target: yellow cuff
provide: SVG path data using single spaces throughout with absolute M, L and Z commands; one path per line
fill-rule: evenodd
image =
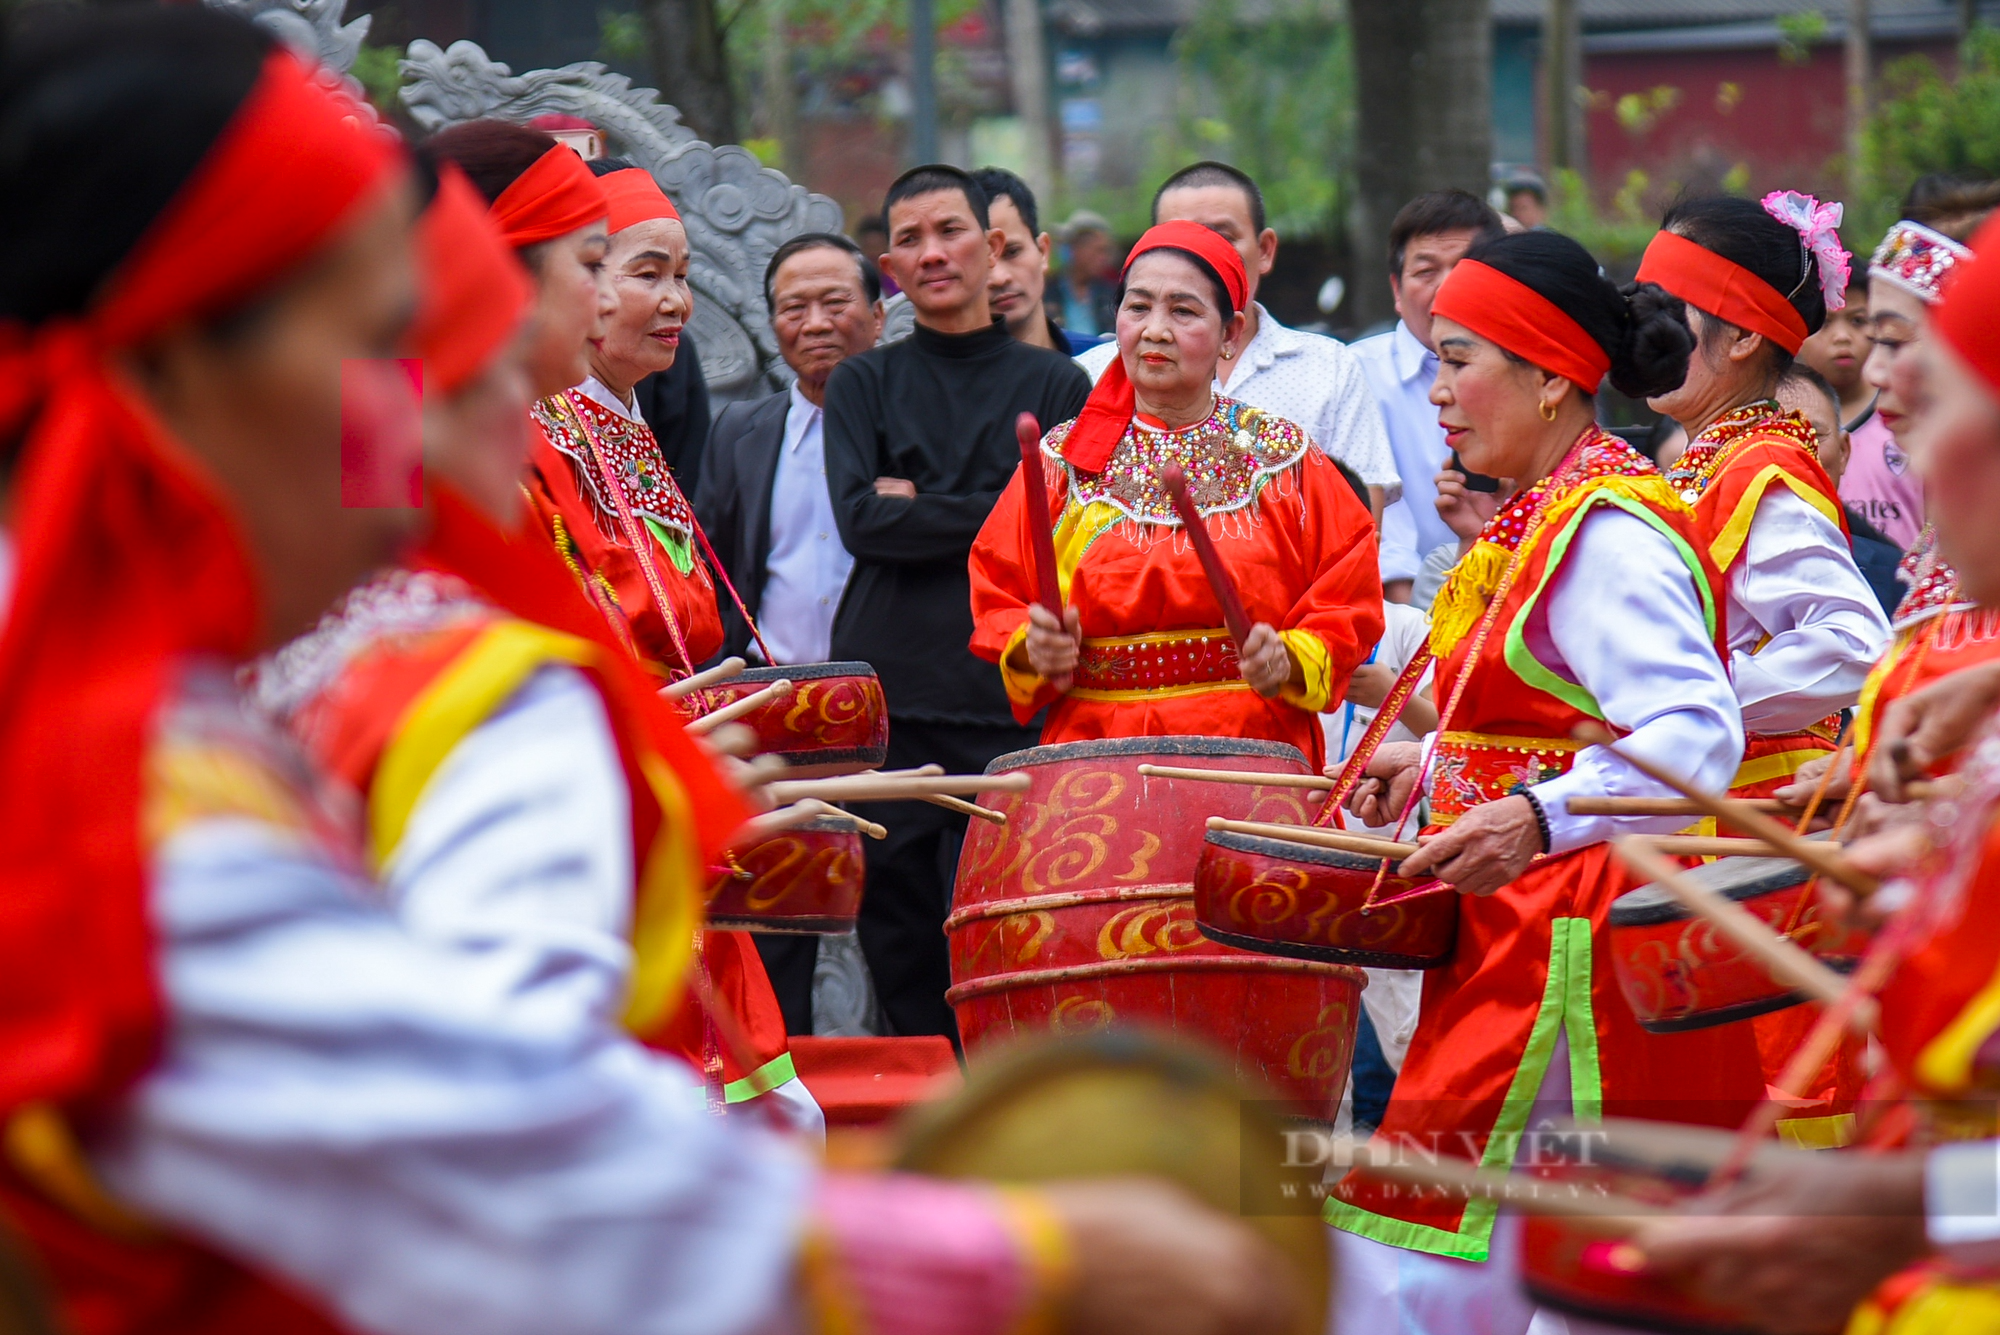
M 1333 687 L 1330 654 L 1323 640 L 1314 633 L 1301 629 L 1280 631 L 1280 637 L 1302 669 L 1303 687 L 1296 690 L 1288 685 L 1280 691 L 1280 699 L 1310 713 L 1318 713 L 1328 708 L 1333 696 Z
M 1014 1237 L 1025 1268 L 1031 1276 L 1032 1287 L 1020 1309 L 1020 1315 L 1009 1329 L 1009 1335 L 1053 1335 L 1062 1328 L 1062 1318 L 1074 1281 L 1076 1268 L 1074 1250 L 1068 1230 L 1039 1193 L 1017 1188 L 997 1191 L 1003 1217 Z
M 1000 668 L 1006 692 L 1011 703 L 1024 706 L 1031 704 L 1046 684 L 1045 679 L 1030 670 L 1017 669 L 1010 664 L 1015 650 L 1024 643 L 1028 633 L 1029 623 L 1025 619 L 1009 639 L 1000 659 Z

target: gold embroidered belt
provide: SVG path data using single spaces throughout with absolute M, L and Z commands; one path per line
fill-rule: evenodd
M 1834 750 L 1839 736 L 1840 718 L 1836 715 L 1804 729 L 1780 734 L 1749 734 L 1746 740 L 1745 757 L 1731 782 L 1732 790 L 1790 777 L 1807 763 Z
M 1447 826 L 1473 807 L 1508 797 L 1518 790 L 1565 773 L 1586 743 L 1568 738 L 1523 737 L 1466 732 L 1443 732 L 1435 745 L 1429 787 L 1431 822 Z
M 1242 681 L 1235 643 L 1224 628 L 1083 640 L 1071 695 L 1087 699 L 1128 699 L 1157 694 L 1182 694 L 1247 685 Z

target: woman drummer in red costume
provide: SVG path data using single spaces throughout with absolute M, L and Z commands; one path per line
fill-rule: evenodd
M 1427 781 L 1433 828 L 1401 873 L 1443 879 L 1461 891 L 1455 953 L 1426 977 L 1418 1027 L 1378 1134 L 1389 1142 L 1505 1167 L 1539 1116 L 1620 1114 L 1728 1124 L 1740 1118 L 1764 1088 L 1753 1038 L 1742 1025 L 1664 1036 L 1642 1031 L 1616 984 L 1606 943 L 1610 905 L 1631 886 L 1605 842 L 1619 834 L 1665 832 L 1681 819 L 1572 815 L 1568 797 L 1664 793 L 1611 752 L 1573 740 L 1577 726 L 1599 722 L 1625 735 L 1624 747 L 1712 787 L 1725 783 L 1742 756 L 1739 711 L 1718 651 L 1721 629 L 1713 569 L 1702 556 L 1690 510 L 1644 458 L 1595 425 L 1594 393 L 1607 376 L 1626 394 L 1662 394 L 1680 383 L 1694 341 L 1673 300 L 1650 284 L 1620 293 L 1574 240 L 1541 231 L 1485 242 L 1452 270 L 1433 307 L 1441 367 L 1432 395 L 1449 442 L 1469 468 L 1518 484 L 1450 575 L 1436 602 L 1431 640 L 1442 719 L 1433 746 L 1384 745 L 1368 759 L 1352 806 L 1370 824 L 1407 818 L 1418 783 Z M 1489 1200 L 1437 1199 L 1349 1178 L 1328 1197 L 1326 1219 L 1340 1231 L 1341 1330 L 1409 1329 L 1407 1314 L 1423 1313 L 1419 1330 L 1525 1332 L 1534 1315 L 1495 1256 L 1514 1245 Z
M 1247 279 L 1235 248 L 1205 226 L 1171 221 L 1148 230 L 1127 259 L 1118 320 L 1119 359 L 1110 365 L 1079 417 L 1048 432 L 1041 447 L 1063 601 L 1062 619 L 1037 601 L 1036 566 L 1021 473 L 1003 493 L 972 550 L 973 652 L 999 664 L 1017 719 L 1026 722 L 1048 707 L 1042 743 L 1150 735 L 1234 736 L 1292 743 L 1319 765 L 1325 748 L 1316 714 L 1340 702 L 1349 676 L 1383 631 L 1370 516 L 1334 466 L 1297 425 L 1213 392 L 1216 361 L 1242 339 Z M 1162 479 L 1170 463 L 1185 470 L 1190 494 L 1254 622 L 1238 651 Z

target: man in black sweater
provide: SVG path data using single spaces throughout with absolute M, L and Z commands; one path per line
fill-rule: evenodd
M 825 403 L 825 462 L 836 522 L 855 563 L 833 627 L 832 657 L 870 661 L 881 677 L 891 720 L 888 768 L 937 762 L 952 772 L 978 772 L 996 755 L 1037 744 L 1039 728 L 1016 725 L 997 670 L 972 655 L 968 559 L 973 540 L 1020 461 L 1014 423 L 1019 412 L 1032 412 L 1045 429 L 1077 415 L 1089 393 L 1090 380 L 1067 356 L 1014 340 L 988 309 L 987 282 L 1005 235 L 990 228 L 985 195 L 969 175 L 951 167 L 927 165 L 900 176 L 885 197 L 890 249 L 880 261 L 909 297 L 918 321 L 912 337 L 848 359 L 829 378 Z M 871 813 L 891 831 L 886 841 L 867 841 L 867 885 L 859 926 L 861 945 L 892 1033 L 957 1035 L 944 994 L 951 980 L 942 929 L 967 818 L 927 803 L 885 804 Z

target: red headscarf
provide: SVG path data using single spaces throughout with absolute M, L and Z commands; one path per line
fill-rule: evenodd
M 1064 443 L 1062 456 L 1079 471 L 1101 473 L 1131 422 L 1136 408 L 1135 392 L 1120 356 L 1108 363 Z M 1144 233 L 1128 255 L 1123 272 L 1129 274 L 1132 265 L 1142 254 L 1159 249 L 1178 249 L 1197 255 L 1209 264 L 1221 278 L 1237 311 L 1245 307 L 1249 285 L 1242 259 L 1233 246 L 1217 232 L 1201 224 L 1177 220 L 1156 225 Z
M 639 222 L 654 219 L 680 220 L 679 213 L 649 172 L 640 167 L 610 173 L 600 178 L 609 202 L 609 231 L 614 234 Z
M 511 247 L 519 248 L 561 237 L 607 216 L 609 206 L 603 185 L 573 149 L 558 143 L 520 175 L 492 202 L 491 211 Z
M 534 296 L 533 282 L 506 243 L 477 190 L 457 167 L 448 163 L 441 167 L 437 194 L 418 225 L 417 242 L 423 277 L 423 294 L 409 343 L 424 360 L 427 379 L 441 392 L 451 395 L 480 372 L 515 333 Z
M 1995 393 L 2000 393 L 2000 321 L 1994 318 L 2000 310 L 2000 213 L 1984 222 L 1968 243 L 1974 253 L 1971 259 L 1961 262 L 1947 280 L 1939 303 L 1929 314 L 1937 332 Z
M 232 514 L 212 483 L 121 385 L 105 356 L 181 321 L 213 315 L 263 291 L 314 253 L 394 179 L 401 155 L 373 118 L 279 49 L 201 164 L 115 272 L 84 317 L 37 328 L 0 327 L 0 435 L 28 429 L 13 481 L 17 577 L 0 632 L 0 811 L 6 812 L 6 852 L 0 856 L 0 1109 L 35 1100 L 111 1094 L 150 1063 L 159 1024 L 140 839 L 141 769 L 155 712 L 176 662 L 188 654 L 243 655 L 252 645 L 258 616 L 254 572 Z
M 1432 314 L 1452 321 L 1545 370 L 1571 380 L 1586 392 L 1595 393 L 1612 363 L 1608 354 L 1575 320 L 1533 288 L 1478 260 L 1459 260 L 1440 287 L 1433 301 Z
M 1804 319 L 1788 299 L 1756 274 L 1685 237 L 1663 230 L 1649 244 L 1637 274 L 1638 281 L 1655 283 L 1683 301 L 1742 329 L 1761 334 L 1794 355 L 1809 335 Z

